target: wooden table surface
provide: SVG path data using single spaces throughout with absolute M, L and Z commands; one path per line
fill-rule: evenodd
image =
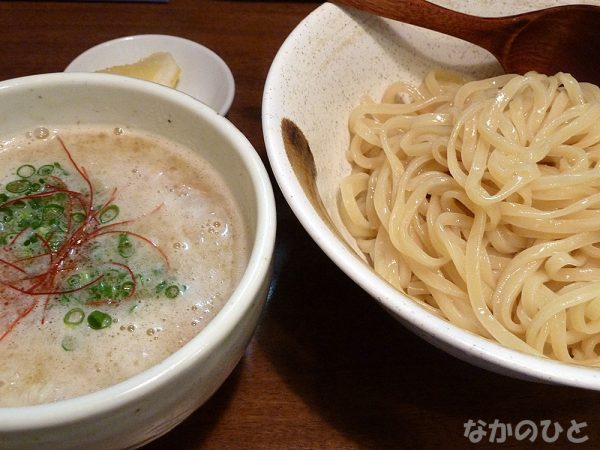
M 278 233 L 272 294 L 257 331 L 242 361 L 217 393 L 208 402 L 174 430 L 145 447 L 149 450 L 170 449 L 304 449 L 469 448 L 479 438 L 479 445 L 519 448 L 551 445 L 556 429 L 561 430 L 554 447 L 600 448 L 600 394 L 576 389 L 537 384 L 512 379 L 479 369 L 443 353 L 402 327 L 329 261 L 303 230 L 274 183 L 278 209 Z M 230 65 L 236 81 L 236 96 L 228 118 L 248 137 L 268 167 L 261 126 L 261 95 L 269 66 L 283 40 L 303 18 L 318 6 L 319 2 L 283 1 L 171 0 L 167 3 L 61 2 L 0 1 L 0 79 L 63 70 L 72 59 L 91 46 L 121 36 L 148 33 L 171 34 L 197 41 L 218 53 Z M 573 423 L 581 426 L 579 433 L 567 433 Z M 476 424 L 465 437 L 465 424 Z M 477 423 L 484 434 L 477 435 Z M 575 439 L 586 441 L 575 445 Z

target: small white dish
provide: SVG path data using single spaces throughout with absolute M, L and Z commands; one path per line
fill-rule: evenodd
M 77 57 L 66 67 L 65 72 L 93 72 L 110 66 L 133 63 L 153 53 L 162 51 L 169 52 L 181 68 L 181 76 L 176 89 L 193 97 L 210 107 L 218 113 L 224 116 L 228 111 L 233 101 L 235 90 L 234 78 L 227 64 L 213 51 L 193 41 L 176 36 L 151 34 L 122 37 L 105 42 L 88 49 Z

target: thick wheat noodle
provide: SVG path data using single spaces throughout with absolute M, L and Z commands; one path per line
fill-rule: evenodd
M 438 315 L 463 328 L 517 350 L 579 364 L 600 366 L 600 89 L 563 73 L 551 77 L 530 72 L 524 76 L 508 75 L 469 82 L 459 74 L 438 70 L 430 72 L 418 88 L 400 81 L 387 88 L 380 103 L 366 98 L 350 114 L 351 143 L 348 154 L 354 170 L 340 184 L 339 211 L 347 228 L 370 263 L 385 280 Z

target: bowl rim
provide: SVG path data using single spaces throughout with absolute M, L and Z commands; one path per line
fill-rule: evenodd
M 276 216 L 274 196 L 268 174 L 258 154 L 248 139 L 230 121 L 187 94 L 152 82 L 100 73 L 50 73 L 17 78 L 0 82 L 0 97 L 6 89 L 27 89 L 51 85 L 81 85 L 89 88 L 131 90 L 183 108 L 205 121 L 230 143 L 232 151 L 238 155 L 249 175 L 257 201 L 255 210 L 256 218 L 256 230 L 253 241 L 248 242 L 251 250 L 246 268 L 237 286 L 221 309 L 198 334 L 176 351 L 159 363 L 123 381 L 91 393 L 60 401 L 28 406 L 0 407 L 0 432 L 14 432 L 74 422 L 105 413 L 137 400 L 170 381 L 173 377 L 193 364 L 195 360 L 211 353 L 236 326 L 247 310 L 251 308 L 270 271 L 270 264 L 274 249 L 276 229 Z
M 195 41 L 180 36 L 163 34 L 147 33 L 149 34 L 140 34 L 123 36 L 99 43 L 85 50 L 73 59 L 64 69 L 65 72 L 85 72 L 89 69 L 83 69 L 81 65 L 88 66 L 85 63 L 91 56 L 98 52 L 105 53 L 112 47 L 125 43 L 131 43 L 143 41 L 161 41 L 172 46 L 191 48 L 198 52 L 205 58 L 211 61 L 222 73 L 224 83 L 226 87 L 226 94 L 223 102 L 219 105 L 215 109 L 219 114 L 225 116 L 231 107 L 235 96 L 235 80 L 230 68 L 220 55 L 211 49 Z M 191 93 L 175 88 L 175 89 L 193 96 Z M 200 99 L 196 98 L 196 100 L 203 101 Z M 95 70 L 102 68 L 98 67 Z
M 517 351 L 469 332 L 434 315 L 394 288 L 380 277 L 338 238 L 314 209 L 297 179 L 286 155 L 281 138 L 280 122 L 283 118 L 281 107 L 275 102 L 278 96 L 277 82 L 282 76 L 288 58 L 293 58 L 297 51 L 307 52 L 306 46 L 300 45 L 307 30 L 320 29 L 312 24 L 319 24 L 320 16 L 327 13 L 331 8 L 337 8 L 341 11 L 352 11 L 346 7 L 326 3 L 316 8 L 295 27 L 278 50 L 267 75 L 262 102 L 262 125 L 267 155 L 276 181 L 293 212 L 312 239 L 339 268 L 398 320 L 417 334 L 449 353 L 472 364 L 489 369 L 496 366 L 502 369 L 501 373 L 520 378 L 595 390 L 600 390 L 600 368 L 579 366 Z

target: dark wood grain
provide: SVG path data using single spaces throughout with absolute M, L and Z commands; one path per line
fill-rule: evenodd
M 586 81 L 600 84 L 600 65 L 593 63 L 600 54 L 600 7 L 588 5 L 569 5 L 537 10 L 507 17 L 478 17 L 451 10 L 423 0 L 335 0 L 334 3 L 348 5 L 374 14 L 419 26 L 457 37 L 485 48 L 496 57 L 506 72 L 522 74 L 532 71 L 549 75 L 553 75 L 560 71 L 570 73 L 580 81 Z
M 278 231 L 275 274 L 270 299 L 256 334 L 238 368 L 211 399 L 177 428 L 145 447 L 149 450 L 176 449 L 328 449 L 467 448 L 474 447 L 464 435 L 464 423 L 470 419 L 492 423 L 496 419 L 514 427 L 523 420 L 558 422 L 565 430 L 553 448 L 567 448 L 566 430 L 572 420 L 588 423 L 584 431 L 589 440 L 575 448 L 598 448 L 600 444 L 600 393 L 525 382 L 483 371 L 443 353 L 404 329 L 330 262 L 302 229 L 275 186 L 278 210 Z M 45 72 L 61 71 L 72 59 L 87 48 L 106 40 L 130 34 L 159 33 L 178 35 L 202 43 L 220 54 L 235 74 L 237 93 L 228 118 L 245 133 L 266 163 L 260 116 L 262 91 L 270 63 L 289 32 L 319 3 L 305 2 L 277 2 L 172 0 L 165 4 L 48 2 L 0 2 L 0 79 Z M 529 448 L 545 444 L 540 435 L 534 442 L 508 437 L 503 448 Z M 492 447 L 485 437 L 484 446 Z

